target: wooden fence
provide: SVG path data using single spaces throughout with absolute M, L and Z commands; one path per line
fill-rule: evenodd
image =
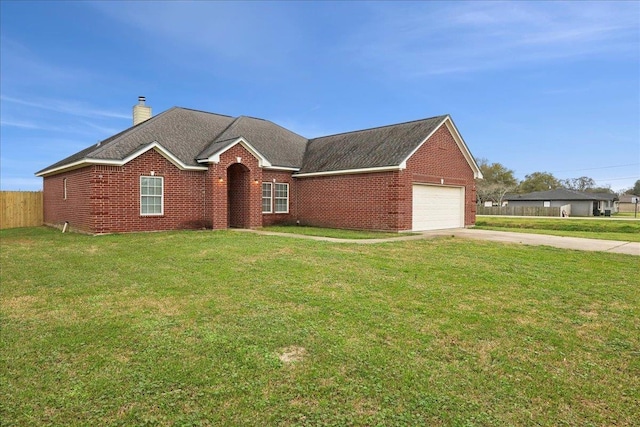
M 37 192 L 1 191 L 0 194 L 0 229 L 23 227 L 38 226 L 43 225 L 43 192 Z
M 496 215 L 519 216 L 536 216 L 559 217 L 561 216 L 561 207 L 537 207 L 515 206 L 493 207 L 478 206 L 476 213 L 478 215 Z

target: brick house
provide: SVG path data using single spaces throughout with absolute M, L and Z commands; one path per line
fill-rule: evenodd
M 153 117 L 141 96 L 138 105 L 134 106 L 134 126 L 37 172 L 43 179 L 45 224 L 55 226 L 67 223 L 71 229 L 97 234 L 103 233 L 205 228 L 222 229 L 230 227 L 254 228 L 275 224 L 296 224 L 338 228 L 400 231 L 463 227 L 475 224 L 475 180 L 482 174 L 449 115 L 317 138 L 307 139 L 269 121 L 245 116 L 233 117 L 176 107 Z

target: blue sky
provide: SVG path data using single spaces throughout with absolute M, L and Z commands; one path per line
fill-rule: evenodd
M 533 172 L 551 172 L 559 179 L 588 176 L 615 190 L 631 187 L 640 176 L 640 2 L 211 2 L 36 2 L 1 0 L 0 188 L 4 190 L 41 190 L 42 180 L 33 173 L 131 125 L 131 108 L 142 94 L 155 115 L 175 105 L 233 116 L 248 115 L 271 120 L 308 138 L 418 119 L 450 113 L 473 155 L 511 168 L 519 179 Z

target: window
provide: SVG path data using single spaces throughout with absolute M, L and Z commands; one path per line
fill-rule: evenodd
M 274 199 L 275 209 L 275 213 L 289 213 L 289 207 L 288 194 L 289 184 L 275 183 Z
M 63 181 L 63 200 L 67 200 L 67 178 L 64 178 Z
M 278 183 L 262 182 L 262 213 L 289 213 L 289 184 L 283 183 Z
M 272 213 L 272 183 L 262 183 L 262 213 Z
M 551 201 L 544 201 L 543 203 L 543 207 L 551 207 Z
M 163 215 L 163 177 L 158 177 L 142 176 L 140 181 L 141 209 L 141 215 Z

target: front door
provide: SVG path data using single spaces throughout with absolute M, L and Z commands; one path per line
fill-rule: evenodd
M 227 181 L 228 221 L 229 227 L 236 228 L 245 228 L 249 227 L 250 175 L 249 169 L 245 166 L 236 162 L 227 169 Z

